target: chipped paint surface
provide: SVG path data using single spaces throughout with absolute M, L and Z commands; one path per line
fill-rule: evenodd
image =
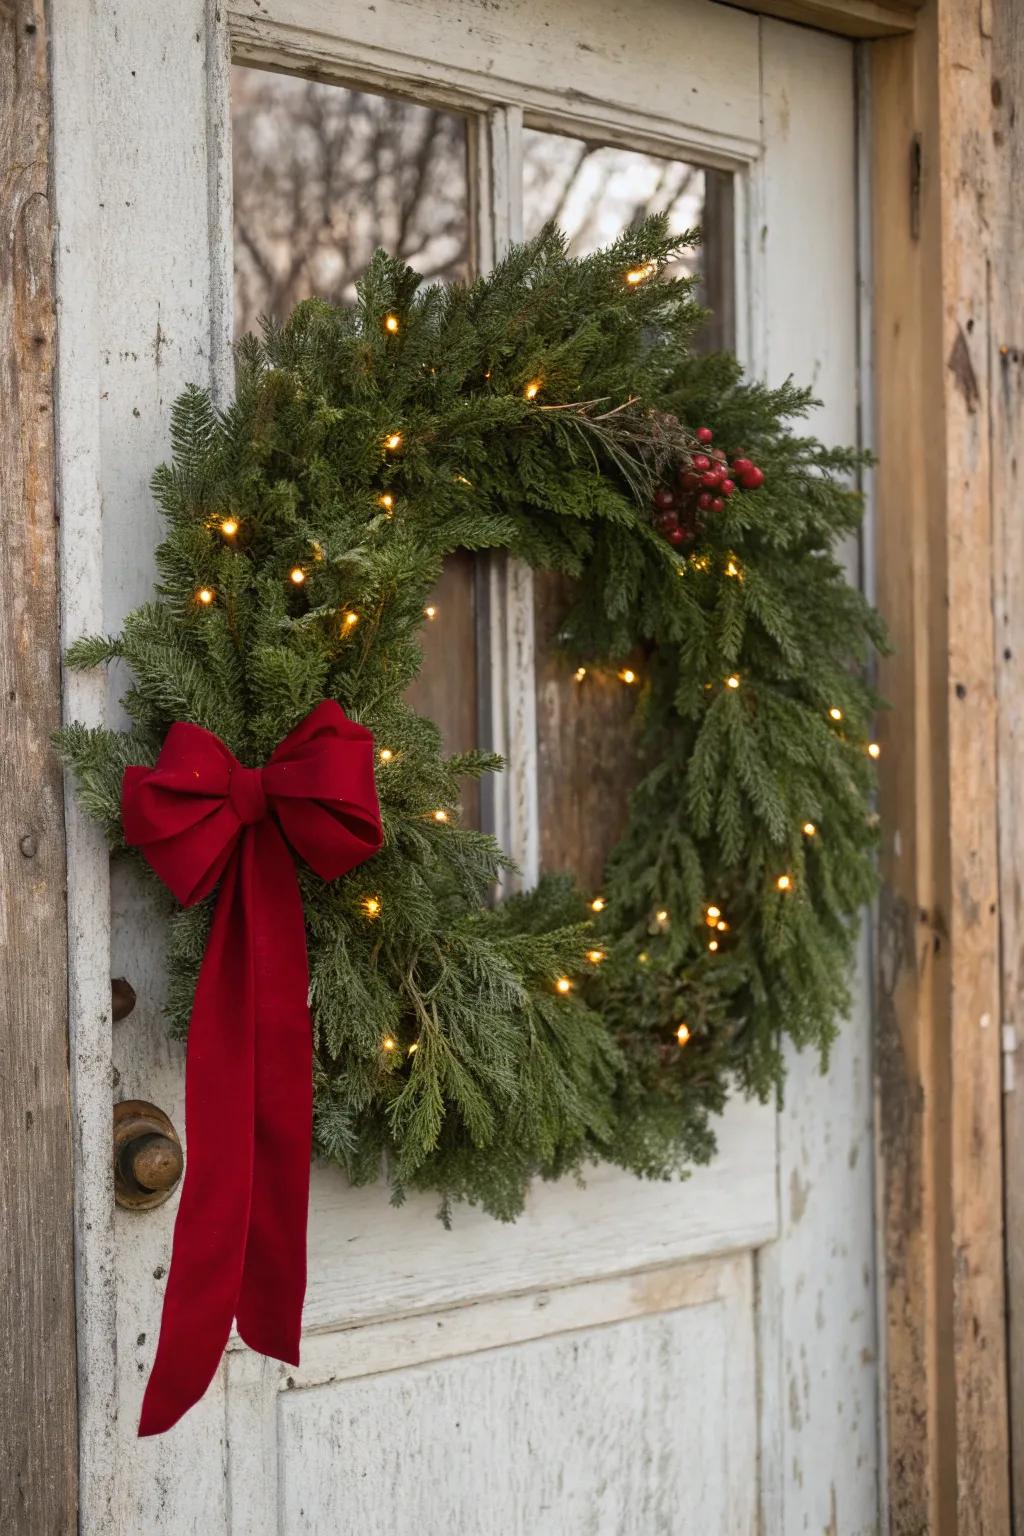
M 242 1349 L 233 1350 L 203 1402 L 166 1440 L 137 1442 L 133 1429 L 157 1331 L 175 1201 L 152 1213 L 109 1212 L 110 1072 L 120 1094 L 153 1099 L 183 1128 L 182 1052 L 163 1029 L 162 914 L 121 870 L 109 881 L 103 851 L 77 823 L 73 877 L 81 1146 L 84 1530 L 251 1536 L 339 1527 L 366 1530 L 385 1507 L 390 1531 L 483 1530 L 490 1499 L 501 1536 L 675 1536 L 681 1518 L 707 1536 L 786 1536 L 807 1530 L 866 1536 L 877 1515 L 869 1075 L 863 993 L 825 1081 L 813 1059 L 794 1059 L 784 1110 L 742 1104 L 729 1114 L 719 1161 L 684 1185 L 638 1185 L 606 1169 L 587 1177 L 588 1189 L 539 1188 L 524 1221 L 510 1232 L 467 1212 L 447 1235 L 425 1201 L 395 1213 L 380 1190 L 352 1192 L 325 1169 L 314 1174 L 309 1292 L 302 1366 L 285 1376 Z M 57 67 L 66 88 L 65 151 L 84 191 L 68 198 L 66 282 L 95 299 L 66 366 L 80 413 L 68 416 L 66 471 L 83 476 L 68 607 L 81 627 L 111 629 L 149 592 L 159 523 L 146 483 L 166 447 L 170 403 L 186 380 L 224 379 L 229 280 L 221 50 L 205 0 L 183 0 L 161 12 L 67 0 Z M 753 349 L 779 375 L 792 367 L 817 381 L 832 403 L 822 431 L 853 437 L 853 227 L 841 218 L 830 242 L 807 240 L 801 177 L 824 177 L 830 197 L 851 162 L 852 49 L 699 0 L 678 0 L 671 83 L 691 72 L 697 134 L 724 154 L 755 155 L 767 82 L 766 272 L 752 253 L 765 326 Z M 488 41 L 440 25 L 436 0 L 382 0 L 353 23 L 358 74 L 379 85 L 372 37 L 384 36 L 389 71 L 410 47 L 409 90 L 464 93 L 504 71 L 502 90 L 539 100 L 537 37 L 544 37 L 545 69 L 580 57 L 565 3 L 495 0 Z M 591 109 L 640 120 L 650 101 L 649 67 L 665 69 L 665 13 L 651 0 L 650 24 L 631 14 L 627 70 L 609 73 L 598 34 L 622 32 L 621 12 L 572 0 L 596 44 L 583 60 Z M 336 0 L 277 0 L 234 7 L 240 36 L 263 57 L 288 62 L 281 38 L 323 54 L 348 11 Z M 133 1015 L 110 1030 L 109 974 L 127 976 L 139 995 Z M 404 1471 L 411 1456 L 436 1469 L 413 1499 Z M 791 318 L 814 302 L 823 322 L 799 336 Z M 401 1456 L 382 1456 L 399 1423 Z M 830 349 L 807 348 L 810 333 L 831 336 Z M 707 44 L 698 61 L 688 43 L 694 32 Z M 499 124 L 515 139 L 516 107 Z M 785 100 L 786 132 L 770 110 Z M 435 62 L 443 43 L 459 57 Z

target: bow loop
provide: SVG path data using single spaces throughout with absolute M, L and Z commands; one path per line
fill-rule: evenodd
M 305 1279 L 305 1235 L 312 1133 L 312 1043 L 304 917 L 292 849 L 325 880 L 336 878 L 378 851 L 383 836 L 374 782 L 372 736 L 329 700 L 316 707 L 279 745 L 264 768 L 244 768 L 213 733 L 181 721 L 171 726 L 155 767 L 127 767 L 122 784 L 123 832 L 184 906 L 220 887 L 191 1012 L 186 1073 L 186 1171 L 176 1223 L 158 1350 L 144 1400 L 140 1435 L 168 1430 L 204 1393 L 219 1364 L 233 1321 L 251 1348 L 297 1364 Z

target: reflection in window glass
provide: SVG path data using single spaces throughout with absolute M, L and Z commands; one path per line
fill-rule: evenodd
M 538 232 L 545 222 L 554 221 L 566 232 L 573 254 L 585 255 L 608 243 L 651 212 L 667 212 L 673 227 L 682 230 L 699 226 L 703 220 L 706 172 L 695 165 L 555 134 L 528 129 L 524 133 L 524 226 L 527 238 Z M 672 275 L 686 275 L 699 269 L 699 253 L 688 252 L 674 268 Z
M 697 275 L 699 298 L 717 313 L 700 340 L 707 346 L 730 345 L 732 304 L 731 177 L 695 165 L 546 132 L 527 130 L 524 135 L 524 231 L 530 237 L 551 219 L 565 231 L 573 254 L 584 255 L 609 242 L 651 212 L 667 212 L 675 230 L 703 228 L 703 244 L 675 262 L 670 275 Z M 586 889 L 599 890 L 607 854 L 621 836 L 638 767 L 629 749 L 635 693 L 616 678 L 591 670 L 582 684 L 576 682 L 558 648 L 558 628 L 571 599 L 571 583 L 564 577 L 539 573 L 535 580 L 535 628 L 541 869 L 572 869 Z
M 353 301 L 356 282 L 378 246 L 405 260 L 428 280 L 448 281 L 470 277 L 470 229 L 466 118 L 393 98 L 238 66 L 232 70 L 232 100 L 236 334 L 256 329 L 262 314 L 283 320 L 299 300 L 316 295 L 338 304 Z M 435 720 L 449 753 L 475 748 L 479 740 L 474 559 L 466 553 L 451 556 L 429 606 L 434 616 L 421 633 L 424 667 L 407 695 L 411 706 Z M 471 781 L 463 786 L 463 824 L 479 826 L 479 786 Z
M 469 229 L 466 118 L 402 100 L 236 65 L 232 72 L 232 111 L 237 334 L 253 329 L 262 313 L 282 319 L 300 299 L 315 295 L 338 303 L 352 300 L 355 282 L 378 245 L 407 261 L 428 279 L 444 281 L 469 277 Z

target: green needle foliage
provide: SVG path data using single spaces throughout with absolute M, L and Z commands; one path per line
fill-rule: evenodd
M 60 741 L 85 805 L 121 849 L 119 794 L 124 765 L 154 762 L 171 722 L 187 719 L 216 732 L 245 765 L 257 765 L 322 698 L 334 698 L 392 754 L 377 767 L 386 841 L 378 857 L 330 885 L 302 866 L 316 1051 L 316 1149 L 363 1183 L 386 1171 L 396 1198 L 419 1187 L 514 1218 L 532 1176 L 555 1177 L 601 1159 L 659 1178 L 713 1154 L 711 1120 L 734 1086 L 765 1097 L 780 1086 L 783 1036 L 825 1052 L 844 1009 L 857 912 L 873 891 L 872 769 L 865 743 L 876 701 L 863 677 L 880 625 L 832 553 L 862 513 L 849 484 L 859 459 L 792 432 L 812 402 L 805 391 L 746 383 L 732 358 L 697 356 L 692 341 L 702 317 L 688 281 L 625 282 L 628 270 L 663 265 L 685 243 L 654 218 L 597 254 L 574 261 L 552 228 L 469 287 L 424 287 L 407 267 L 378 253 L 349 309 L 312 301 L 238 346 L 237 399 L 221 414 L 193 387 L 172 411 L 172 459 L 152 479 L 168 524 L 155 599 L 130 615 L 118 637 L 79 640 L 67 658 L 77 668 L 121 658 L 130 670 L 129 733 L 68 727 Z M 421 661 L 417 634 L 446 553 L 495 547 L 578 579 L 563 630 L 567 666 L 638 665 L 637 749 L 645 766 L 624 838 L 611 859 L 599 915 L 568 878 L 546 878 L 535 891 L 493 906 L 489 893 L 509 862 L 492 838 L 458 825 L 459 781 L 501 768 L 487 752 L 444 758 L 437 728 L 404 701 Z M 764 489 L 732 497 L 683 555 L 653 528 L 650 492 L 692 449 L 697 424 L 764 467 Z M 169 1015 L 184 1033 L 211 912 L 209 902 L 171 917 Z

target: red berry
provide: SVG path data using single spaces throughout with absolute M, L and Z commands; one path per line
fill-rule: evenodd
M 706 473 L 711 467 L 711 460 L 706 454 L 696 454 L 692 456 L 691 465 L 692 469 L 700 473 Z
M 700 480 L 700 485 L 706 489 L 715 489 L 719 484 L 719 477 L 716 471 L 712 470 L 701 475 Z
M 691 492 L 699 489 L 700 479 L 698 474 L 688 469 L 681 469 L 679 475 L 679 482 L 681 487 L 684 491 Z
M 687 535 L 684 530 L 678 527 L 668 531 L 666 536 L 668 540 L 673 546 L 677 547 L 686 541 Z
M 745 469 L 737 475 L 740 486 L 747 491 L 752 491 L 762 487 L 765 478 L 762 470 L 755 465 L 751 465 L 749 469 Z
M 679 520 L 677 514 L 673 511 L 660 514 L 656 520 L 656 527 L 663 532 L 668 532 L 679 526 Z
M 702 511 L 709 511 L 712 507 L 713 499 L 709 492 L 702 492 L 697 499 L 697 508 Z
M 753 463 L 750 459 L 742 457 L 736 457 L 731 461 L 733 470 L 739 475 L 745 471 L 754 467 Z
M 726 464 L 726 454 L 720 449 L 714 449 L 711 456 L 717 463 Z
M 710 510 L 716 513 L 720 513 L 724 510 L 725 504 L 724 500 L 720 497 L 712 498 Z
M 736 489 L 736 484 L 731 478 L 725 478 L 720 484 L 719 489 L 721 496 L 728 497 L 732 495 Z
M 709 428 L 704 426 L 697 429 L 695 436 L 697 441 L 702 444 L 709 444 L 713 439 L 713 431 Z
M 662 511 L 672 510 L 675 506 L 675 497 L 673 492 L 669 488 L 661 487 L 654 492 L 654 503 L 657 508 Z

